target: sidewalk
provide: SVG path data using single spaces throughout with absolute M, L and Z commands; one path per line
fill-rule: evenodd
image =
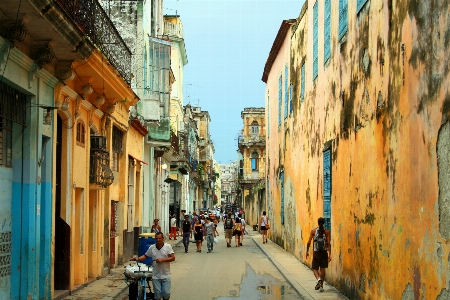
M 123 274 L 124 270 L 124 266 L 117 266 L 119 267 L 110 270 L 110 274 L 104 277 L 102 277 L 92 282 L 72 293 L 72 295 L 60 298 L 61 297 L 56 297 L 53 299 L 76 300 L 112 300 L 128 288 L 127 284 L 125 282 L 125 278 Z M 177 240 L 173 240 L 165 239 L 165 242 L 170 244 L 173 246 L 177 244 L 182 242 L 182 237 L 178 237 Z
M 303 298 L 308 300 L 315 299 L 348 299 L 332 286 L 325 281 L 324 284 L 324 293 L 314 289 L 316 282 L 314 275 L 311 269 L 310 269 L 296 258 L 268 239 L 268 243 L 262 244 L 262 238 L 258 231 L 248 231 L 249 235 L 253 240 L 267 256 L 269 259 L 292 286 Z

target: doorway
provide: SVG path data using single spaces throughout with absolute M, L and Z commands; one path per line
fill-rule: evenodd
M 63 126 L 63 122 L 59 114 L 57 117 L 56 135 L 57 141 L 56 147 L 55 188 L 55 208 L 54 212 L 55 226 L 55 245 L 54 268 L 54 290 L 69 290 L 70 284 L 70 227 L 61 216 L 62 214 L 61 210 L 62 194 L 62 155 L 63 134 L 62 130 Z

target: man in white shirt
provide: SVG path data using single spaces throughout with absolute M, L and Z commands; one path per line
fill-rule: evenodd
M 171 280 L 170 273 L 170 262 L 174 261 L 175 257 L 174 252 L 170 244 L 164 243 L 164 236 L 162 232 L 155 233 L 156 244 L 151 245 L 145 254 L 141 256 L 132 258 L 131 261 L 137 261 L 144 260 L 150 257 L 153 259 L 153 274 L 152 278 L 154 294 L 155 294 L 155 299 L 170 299 Z
M 172 239 L 172 235 L 174 238 L 174 240 L 176 240 L 177 234 L 177 226 L 176 222 L 177 222 L 175 214 L 174 214 L 170 220 L 170 230 L 169 239 Z

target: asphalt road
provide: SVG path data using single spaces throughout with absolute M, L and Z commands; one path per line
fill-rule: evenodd
M 174 246 L 176 260 L 171 265 L 172 282 L 171 299 L 195 300 L 212 299 L 223 300 L 228 299 L 257 300 L 282 299 L 287 300 L 302 299 L 284 278 L 267 257 L 250 237 L 254 236 L 259 238 L 259 232 L 248 231 L 251 236 L 245 236 L 242 247 L 235 247 L 234 239 L 231 248 L 226 247 L 223 230 L 220 229 L 218 239 L 219 243 L 214 245 L 214 249 L 211 253 L 207 253 L 206 241 L 204 241 L 201 253 L 196 252 L 196 245 L 190 242 L 188 254 L 184 252 L 184 246 L 180 243 Z M 115 299 L 128 299 L 128 290 Z M 221 223 L 219 228 L 223 228 Z

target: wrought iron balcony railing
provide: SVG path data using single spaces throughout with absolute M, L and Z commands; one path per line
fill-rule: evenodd
M 97 0 L 56 0 L 72 19 L 86 35 L 103 53 L 112 65 L 122 77 L 129 86 L 131 83 L 131 52 L 110 19 Z
M 178 155 L 180 151 L 179 140 L 178 136 L 173 132 L 171 132 L 171 147 L 174 153 L 174 154 Z
M 113 183 L 114 179 L 114 176 L 109 166 L 110 158 L 109 153 L 106 149 L 106 137 L 102 136 L 91 136 L 90 162 L 89 183 L 97 185 L 101 188 L 105 188 Z

